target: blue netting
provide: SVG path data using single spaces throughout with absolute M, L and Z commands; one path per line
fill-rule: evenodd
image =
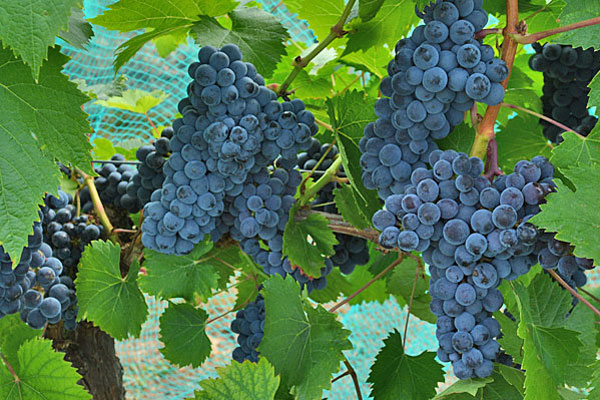
M 216 368 L 231 364 L 231 352 L 236 345 L 234 336 L 229 327 L 233 314 L 208 325 L 207 332 L 213 344 L 212 355 L 200 368 L 179 368 L 168 363 L 159 351 L 159 318 L 167 303 L 147 296 L 150 314 L 139 338 L 117 342 L 117 350 L 125 370 L 125 383 L 129 399 L 183 399 L 191 395 L 202 379 L 216 376 Z M 187 75 L 187 66 L 196 56 L 199 47 L 190 41 L 165 58 L 159 57 L 153 44 L 146 44 L 132 60 L 118 72 L 126 77 L 129 88 L 151 91 L 159 89 L 168 94 L 168 98 L 161 104 L 150 111 L 149 116 L 156 125 L 169 125 L 175 113 L 178 100 L 184 96 L 189 79 Z M 350 338 L 355 348 L 345 353 L 356 369 L 365 399 L 370 390 L 366 382 L 370 367 L 386 336 L 394 329 L 402 330 L 406 316 L 406 310 L 401 308 L 393 298 L 382 304 L 374 303 L 342 308 L 338 313 L 343 325 L 353 333 Z M 94 26 L 95 36 L 86 51 L 81 51 L 63 43 L 63 51 L 73 59 L 65 66 L 65 73 L 73 79 L 82 79 L 89 85 L 110 83 L 114 78 L 114 51 L 119 45 L 139 32 L 124 34 Z M 134 138 L 147 139 L 151 138 L 151 128 L 145 116 L 116 109 L 103 107 L 90 102 L 84 106 L 94 130 L 92 138 L 104 137 L 116 142 Z M 283 4 L 275 0 L 262 0 L 264 8 L 278 17 L 289 31 L 293 40 L 311 44 L 316 40 L 304 21 L 300 21 L 288 12 Z M 436 351 L 434 326 L 412 317 L 408 332 L 407 354 L 415 355 L 427 350 Z M 210 315 L 219 315 L 233 307 L 235 293 L 223 293 L 212 298 L 206 308 Z M 332 400 L 356 398 L 349 376 L 334 384 L 331 391 L 323 395 Z M 85 0 L 84 4 L 87 18 L 94 17 L 117 0 Z

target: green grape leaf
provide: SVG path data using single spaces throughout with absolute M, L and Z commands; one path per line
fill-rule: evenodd
M 566 328 L 570 329 L 579 333 L 578 337 L 583 344 L 582 349 L 576 362 L 568 366 L 566 374 L 566 381 L 567 385 L 575 387 L 586 387 L 587 383 L 592 377 L 592 367 L 596 359 L 596 345 L 595 341 L 597 332 L 594 312 L 580 302 L 579 302 L 566 320 Z
M 81 110 L 81 106 L 89 100 L 61 71 L 69 58 L 60 53 L 58 48 L 48 50 L 48 60 L 42 65 L 37 83 L 24 73 L 25 66 L 7 50 L 0 50 L 0 106 L 9 112 L 4 115 L 2 123 L 5 129 L 18 136 L 34 134 L 42 147 L 49 155 L 66 164 L 70 163 L 93 175 L 90 153 L 91 147 L 86 134 L 91 132 L 86 113 Z
M 106 107 L 116 108 L 142 114 L 146 114 L 151 109 L 157 106 L 168 98 L 168 94 L 159 89 L 149 92 L 138 89 L 131 89 L 122 93 L 122 96 L 113 96 L 106 100 L 97 100 L 96 104 Z
M 358 229 L 366 229 L 370 227 L 371 223 L 363 211 L 366 207 L 366 205 L 358 195 L 353 187 L 349 185 L 341 185 L 334 190 L 334 200 L 338 210 L 344 218 L 344 220 L 348 222 Z
M 471 126 L 464 122 L 456 126 L 446 138 L 436 141 L 440 149 L 445 150 L 452 149 L 459 152 L 470 154 L 472 145 L 475 137 L 475 129 Z
M 192 25 L 191 23 L 183 26 L 177 25 L 173 25 L 161 26 L 142 34 L 137 35 L 123 43 L 115 50 L 116 56 L 114 63 L 115 72 L 119 71 L 121 67 L 131 60 L 144 45 L 150 41 L 155 41 L 164 38 L 170 38 L 184 36 L 186 37 Z
M 590 89 L 588 97 L 588 107 L 595 107 L 600 106 L 600 73 L 597 73 L 589 84 L 588 86 Z
M 387 65 L 392 56 L 392 54 L 388 48 L 380 47 L 374 47 L 364 51 L 358 51 L 344 56 L 339 60 L 342 63 L 362 71 L 366 71 L 371 73 L 381 80 L 387 75 Z M 378 82 L 376 86 L 380 86 Z
M 51 340 L 39 339 L 32 339 L 23 343 L 17 351 L 16 360 L 12 360 L 10 365 L 16 376 L 12 375 L 6 364 L 0 364 L 0 397 L 7 400 L 62 400 L 66 399 L 73 400 L 85 400 L 93 398 L 78 382 L 81 377 L 68 361 L 64 361 L 65 353 L 53 351 Z
M 596 361 L 592 368 L 593 375 L 588 388 L 592 389 L 589 391 L 588 400 L 600 400 L 600 361 Z
M 14 363 L 18 362 L 17 352 L 21 345 L 28 340 L 41 336 L 42 331 L 33 329 L 23 322 L 18 314 L 11 315 L 7 315 L 0 320 L 0 353 L 7 359 L 9 363 Z
M 216 2 L 211 0 L 122 0 L 110 6 L 104 13 L 90 20 L 93 23 L 104 27 L 110 30 L 117 30 L 125 32 L 146 28 L 158 28 L 165 26 L 192 24 L 199 15 L 214 17 L 226 14 L 236 7 L 237 1 L 225 0 Z
M 90 144 L 85 134 L 90 128 L 80 107 L 87 100 L 60 71 L 67 58 L 54 49 L 50 50 L 49 59 L 43 64 L 37 85 L 33 80 L 27 66 L 13 56 L 8 49 L 0 50 L 0 108 L 4 111 L 0 126 L 0 145 L 3 157 L 0 163 L 0 218 L 3 222 L 0 226 L 1 243 L 14 261 L 18 260 L 27 240 L 27 235 L 31 234 L 33 221 L 38 220 L 38 207 L 46 191 L 56 194 L 60 173 L 54 162 L 55 157 L 66 163 L 70 162 L 91 173 Z
M 329 117 L 337 139 L 337 144 L 342 156 L 344 170 L 356 192 L 368 207 L 363 210 L 369 220 L 376 211 L 380 209 L 380 201 L 375 190 L 366 190 L 362 183 L 362 168 L 360 164 L 361 153 L 359 147 L 359 141 L 364 135 L 365 126 L 376 119 L 374 112 L 374 99 L 365 95 L 366 93 L 353 90 L 326 100 Z
M 177 49 L 181 45 L 187 42 L 188 33 L 187 30 L 183 29 L 173 33 L 158 37 L 159 38 L 154 39 L 154 43 L 159 56 L 165 58 Z
M 382 280 L 378 280 L 352 299 L 348 304 L 355 305 L 371 302 L 377 302 L 382 304 L 389 298 L 389 294 L 386 289 L 386 283 Z M 373 278 L 373 275 L 364 267 L 356 267 L 352 273 L 346 277 L 347 281 L 352 285 L 349 292 L 351 294 L 357 291 Z M 329 276 L 328 278 L 328 284 L 329 282 Z
M 325 288 L 321 290 L 314 290 L 308 295 L 311 299 L 319 303 L 323 304 L 339 300 L 338 299 L 340 294 L 349 295 L 353 293 L 351 284 L 346 277 L 340 272 L 339 268 L 334 268 L 327 277 L 327 284 Z
M 147 249 L 143 252 L 145 256 L 144 266 L 147 274 L 138 276 L 139 286 L 145 292 L 163 299 L 168 299 L 180 297 L 192 302 L 196 293 L 205 298 L 210 297 L 213 289 L 217 287 L 218 275 L 212 263 L 212 258 L 207 253 L 214 247 L 212 242 L 205 241 L 198 244 L 191 253 L 183 256 L 167 255 Z
M 275 373 L 280 375 L 282 384 L 285 388 L 293 387 L 293 392 L 297 399 L 302 400 L 321 398 L 322 391 L 330 388 L 332 375 L 339 370 L 341 362 L 344 358 L 342 351 L 353 348 L 348 338 L 350 332 L 344 329 L 334 314 L 330 313 L 320 306 L 313 308 L 301 301 L 300 294 L 300 286 L 290 277 L 284 279 L 277 275 L 264 282 L 263 295 L 265 299 L 266 320 L 264 331 L 264 337 L 258 349 L 262 356 L 271 362 L 275 368 Z
M 83 92 L 91 98 L 105 100 L 113 96 L 122 96 L 122 93 L 126 91 L 127 87 L 126 83 L 127 79 L 125 76 L 119 76 L 106 83 L 101 83 L 92 85 L 88 85 L 86 81 L 82 79 L 73 79 L 72 81 L 77 84 L 79 90 Z
M 520 400 L 524 394 L 525 389 L 524 388 L 525 373 L 518 369 L 501 364 L 497 364 L 496 368 L 499 374 L 521 394 Z
M 257 270 L 261 270 L 260 267 L 256 266 L 250 257 L 242 252 L 238 244 L 227 244 L 217 243 L 206 255 L 206 257 L 210 257 L 210 263 L 214 268 L 218 275 L 218 289 L 226 289 L 231 277 L 235 274 L 237 269 L 249 273 L 255 274 Z
M 224 368 L 218 368 L 217 371 L 219 375 L 219 379 L 207 379 L 200 382 L 201 390 L 195 392 L 195 400 L 247 400 L 252 399 L 269 400 L 273 400 L 279 386 L 280 377 L 275 375 L 273 366 L 265 359 L 261 358 L 258 363 L 253 363 L 249 361 L 242 363 L 234 363 Z
M 402 263 L 395 267 L 388 275 L 386 281 L 387 291 L 395 296 L 401 306 L 408 305 L 411 295 L 415 279 L 415 275 L 417 274 L 417 280 L 411 308 L 411 314 L 422 320 L 435 323 L 436 318 L 432 313 L 429 306 L 432 297 L 428 294 L 429 284 L 429 276 L 423 273 L 422 269 L 417 273 L 416 268 L 419 266 L 413 258 L 405 258 Z
M 136 260 L 130 266 L 126 277 L 121 277 L 120 264 L 120 246 L 112 243 L 97 240 L 93 242 L 85 248 L 78 266 L 78 273 L 75 284 L 79 302 L 79 320 L 87 319 L 116 339 L 121 340 L 126 338 L 130 335 L 135 336 L 140 334 L 142 325 L 145 321 L 148 314 L 148 308 L 143 295 L 137 284 L 137 277 L 140 266 Z
M 83 10 L 74 7 L 68 22 L 68 28 L 65 30 L 61 30 L 58 36 L 74 47 L 81 50 L 85 50 L 94 34 L 91 24 L 85 20 Z
M 238 5 L 236 1 L 228 0 L 222 1 L 200 0 L 122 0 L 110 6 L 109 10 L 90 21 L 108 29 L 126 32 L 144 28 L 151 28 L 152 30 L 136 36 L 120 45 L 117 51 L 117 57 L 115 61 L 115 71 L 117 71 L 126 63 L 150 40 L 156 40 L 164 36 L 172 36 L 177 37 L 186 36 L 192 26 L 197 22 L 199 17 L 210 18 L 225 14 L 233 10 Z
M 452 398 L 451 396 L 458 394 L 467 394 L 471 396 L 476 396 L 478 392 L 488 384 L 493 382 L 493 378 L 490 377 L 486 378 L 481 378 L 473 379 L 459 380 L 434 397 L 434 400 Z
M 80 0 L 31 0 L 25 3 L 16 4 L 11 0 L 0 0 L 0 38 L 2 38 L 2 48 L 11 47 L 15 55 L 21 59 L 31 68 L 31 77 L 37 81 L 42 65 L 49 55 L 48 47 L 54 45 L 56 36 L 60 30 L 67 27 L 72 10 L 79 5 Z M 20 78 L 27 81 L 25 73 Z M 6 49 L 0 53 L 12 53 Z M 0 65 L 5 65 L 6 60 L 1 61 Z M 6 55 L 2 54 L 2 58 L 6 58 Z M 63 110 L 57 106 L 56 110 Z M 0 76 L 5 75 L 0 72 Z
M 512 171 L 516 162 L 523 159 L 528 160 L 537 155 L 543 155 L 550 158 L 551 152 L 551 146 L 542 133 L 542 128 L 537 118 L 529 115 L 519 115 L 514 118 L 510 119 L 506 125 L 496 134 L 496 138 L 498 146 L 498 157 L 502 171 Z
M 385 0 L 359 0 L 359 16 L 362 22 L 367 22 L 376 16 L 383 4 Z
M 527 288 L 519 282 L 514 282 L 521 318 L 518 330 L 519 336 L 524 339 L 523 350 L 523 369 L 527 371 L 525 383 L 526 391 L 526 399 L 553 398 L 557 396 L 556 387 L 564 383 L 566 371 L 569 365 L 576 362 L 582 349 L 582 341 L 578 338 L 579 332 L 564 328 L 566 315 L 571 305 L 571 295 L 550 279 L 547 274 L 538 274 Z
M 416 15 L 414 11 L 414 1 L 410 0 L 385 0 L 379 11 L 371 20 L 351 24 L 352 29 L 357 30 L 349 37 L 343 56 L 361 50 L 366 51 L 372 47 L 382 47 L 386 45 L 393 49 L 396 42 L 406 34 L 410 30 L 411 26 L 416 25 L 420 20 Z
M 559 17 L 561 26 L 567 25 L 593 18 L 597 18 L 600 13 L 600 3 L 595 0 L 563 0 L 566 4 Z M 596 47 L 600 39 L 600 28 L 597 24 L 587 27 L 573 30 L 562 33 L 555 41 L 564 44 L 570 44 L 574 47 L 584 47 L 582 48 Z
M 523 339 L 518 336 L 517 331 L 519 320 L 513 321 L 502 312 L 495 312 L 494 317 L 500 324 L 503 336 L 497 340 L 505 351 L 513 357 L 515 363 L 522 363 L 522 353 Z M 515 316 L 516 319 L 519 316 Z
M 557 192 L 549 194 L 546 198 L 547 202 L 541 206 L 542 212 L 535 216 L 531 221 L 540 227 L 552 232 L 557 232 L 556 238 L 570 243 L 575 246 L 574 254 L 580 257 L 594 258 L 596 264 L 600 263 L 600 249 L 597 238 L 597 233 L 600 228 L 600 215 L 598 211 L 600 207 L 600 198 L 597 194 L 598 182 L 600 182 L 600 168 L 599 164 L 589 165 L 582 164 L 575 168 L 561 170 L 565 176 L 576 188 L 576 192 L 571 191 L 563 182 L 556 180 Z
M 596 126 L 588 136 L 583 138 L 571 132 L 565 132 L 562 134 L 564 141 L 553 149 L 550 161 L 558 168 L 569 168 L 579 163 L 585 165 L 595 163 L 600 163 L 600 126 Z
M 93 147 L 92 154 L 95 160 L 108 160 L 118 152 L 111 141 L 105 138 L 98 138 L 93 141 Z
M 331 32 L 331 27 L 337 23 L 345 7 L 344 0 L 286 0 L 285 5 L 291 13 L 297 13 L 299 18 L 307 21 L 310 28 L 314 33 L 320 42 Z
M 289 219 L 286 225 L 283 238 L 283 255 L 288 256 L 291 263 L 300 267 L 308 276 L 315 277 L 321 277 L 321 269 L 324 265 L 326 257 L 335 254 L 333 246 L 338 243 L 334 233 L 328 225 L 329 221 L 324 216 L 317 214 L 310 214 L 304 219 L 296 220 L 296 214 L 298 210 L 298 206 L 296 203 L 289 212 Z
M 523 395 L 519 389 L 505 379 L 503 375 L 495 371 L 491 376 L 493 382 L 488 383 L 482 388 L 476 396 L 477 399 L 494 400 L 523 400 Z M 522 390 L 522 384 L 520 389 Z
M 255 274 L 249 274 L 245 277 L 240 277 L 237 282 L 238 282 L 236 287 L 237 291 L 236 296 L 236 301 L 234 307 L 235 309 L 239 309 L 251 302 L 255 300 L 259 292 L 259 286 L 264 279 L 260 276 Z
M 381 400 L 414 399 L 429 399 L 435 395 L 437 384 L 444 381 L 444 373 L 441 365 L 435 361 L 435 352 L 424 352 L 417 356 L 412 356 L 405 354 L 402 342 L 402 335 L 395 329 L 384 341 L 384 345 L 377 355 L 367 381 L 372 384 L 371 397 Z
M 230 43 L 238 45 L 242 52 L 245 61 L 253 63 L 257 69 L 264 77 L 269 78 L 272 74 L 282 55 L 286 53 L 283 42 L 290 36 L 276 17 L 259 8 L 249 8 L 241 7 L 228 14 L 231 24 L 231 29 L 227 29 L 221 25 L 213 18 L 202 16 L 192 29 L 196 43 L 202 46 L 209 45 L 220 47 L 225 44 Z
M 189 304 L 183 303 L 179 304 L 169 303 L 168 307 L 161 316 L 159 321 L 160 329 L 160 340 L 165 346 L 159 350 L 171 363 L 181 366 L 191 365 L 193 367 L 199 367 L 211 353 L 211 343 L 205 331 L 208 315 L 204 310 L 196 308 Z

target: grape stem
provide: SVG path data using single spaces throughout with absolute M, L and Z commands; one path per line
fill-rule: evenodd
M 144 114 L 146 117 L 153 130 L 155 138 L 156 137 L 160 137 L 160 133 L 158 132 L 157 128 L 149 116 L 147 112 L 144 112 Z
M 333 127 L 325 122 L 315 118 L 315 123 L 317 123 L 317 125 L 321 126 L 328 130 L 332 132 L 334 132 L 334 131 Z
M 595 17 L 590 19 L 582 21 L 556 28 L 535 33 L 529 34 L 512 33 L 511 35 L 514 40 L 521 44 L 531 44 L 541 39 L 557 34 L 578 29 L 595 25 L 600 23 L 600 17 Z
M 96 214 L 100 220 L 101 223 L 109 234 L 109 239 L 114 243 L 119 243 L 117 235 L 113 232 L 114 228 L 109 219 L 107 215 L 99 195 L 96 187 L 94 183 L 94 178 L 84 172 L 78 168 L 75 168 L 76 172 L 83 178 L 85 183 L 89 190 L 92 201 Z
M 582 139 L 586 139 L 584 136 L 565 125 L 557 121 L 546 116 L 536 112 L 517 105 L 506 103 L 500 103 L 504 107 L 516 109 L 535 116 L 548 122 L 566 131 L 572 132 Z
M 301 196 L 298 201 L 300 207 L 306 206 L 313 197 L 325 186 L 329 183 L 335 181 L 340 167 L 342 163 L 342 159 L 338 154 L 337 157 L 331 165 L 319 179 L 309 188 L 303 191 L 306 181 L 308 177 L 303 181 L 303 185 L 301 187 Z M 322 158 L 326 155 L 328 153 L 325 153 Z
M 125 165 L 140 165 L 143 163 L 140 161 L 128 161 L 108 160 L 92 160 L 93 165 L 94 164 L 106 164 Z
M 292 63 L 293 69 L 279 88 L 278 95 L 280 97 L 284 96 L 287 92 L 287 90 L 293 81 L 298 75 L 302 69 L 306 67 L 312 60 L 332 43 L 335 39 L 343 37 L 348 32 L 343 30 L 343 27 L 347 20 L 356 1 L 357 0 L 349 0 L 346 5 L 339 19 L 335 25 L 331 27 L 330 34 L 321 42 L 305 57 L 297 56 Z
M 403 339 L 403 346 L 402 346 L 405 352 L 406 346 L 407 332 L 409 324 L 412 306 L 413 301 L 419 276 L 419 271 L 422 266 L 420 262 L 418 262 L 415 269 L 415 275 L 412 288 L 411 293 L 409 300 L 407 314 L 404 328 Z
M 344 363 L 346 366 L 353 381 L 355 388 L 358 400 L 362 400 L 363 399 L 359 383 L 355 369 L 353 367 L 347 358 L 345 358 Z
M 493 182 L 494 177 L 502 175 L 504 173 L 499 169 L 498 160 L 498 146 L 495 137 L 488 142 L 487 154 L 485 166 L 485 171 L 484 176 Z
M 518 11 L 518 0 L 506 0 L 507 18 L 507 24 L 503 31 L 504 41 L 502 45 L 502 60 L 505 61 L 509 71 L 509 76 L 501 83 L 505 90 L 509 81 L 513 66 L 518 43 L 511 35 L 518 33 L 518 30 L 527 29 L 520 25 Z M 475 156 L 481 158 L 486 154 L 489 141 L 495 137 L 494 127 L 501 107 L 499 104 L 494 106 L 488 106 L 481 122 L 477 127 L 475 138 L 471 151 L 471 156 Z
M 328 311 L 333 313 L 337 311 L 341 307 L 349 302 L 361 293 L 378 280 L 384 276 L 402 262 L 404 258 L 404 253 L 400 253 L 397 259 L 387 267 L 368 282 L 359 289 L 343 300 L 339 302 L 329 309 Z
M 504 31 L 500 28 L 492 28 L 488 29 L 482 29 L 482 30 L 475 33 L 475 39 L 478 39 L 483 38 L 489 35 L 496 34 L 502 34 Z
M 591 303 L 584 298 L 575 290 L 568 285 L 553 269 L 548 269 L 550 270 L 546 270 L 554 279 L 558 281 L 561 286 L 562 286 L 574 296 L 584 304 L 597 315 L 600 316 L 600 311 L 594 307 Z
M 20 382 L 20 378 L 15 372 L 11 364 L 9 363 L 4 354 L 0 353 L 0 357 L 12 376 L 14 377 L 14 382 L 16 383 Z
M 591 298 L 595 301 L 600 304 L 600 300 L 599 298 L 595 296 L 591 293 L 583 288 L 579 288 L 579 290 Z

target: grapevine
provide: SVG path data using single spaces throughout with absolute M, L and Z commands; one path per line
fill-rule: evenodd
M 0 106 L 3 111 L 0 170 L 0 394 L 5 397 L 122 400 L 127 398 L 338 399 L 356 398 L 426 400 L 458 398 L 549 399 L 598 397 L 597 335 L 600 303 L 595 288 L 600 249 L 597 244 L 599 163 L 598 126 L 600 53 L 594 40 L 600 33 L 600 6 L 594 2 L 532 2 L 479 0 L 283 1 L 278 3 L 117 0 L 103 8 L 59 0 L 30 9 L 7 4 L 0 15 Z M 149 335 L 166 369 L 139 367 L 145 357 L 124 357 L 122 340 L 130 345 Z M 134 375 L 143 370 L 155 383 L 150 394 Z

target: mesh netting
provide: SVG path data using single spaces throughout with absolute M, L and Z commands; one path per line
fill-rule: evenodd
M 159 340 L 159 317 L 168 304 L 148 296 L 149 317 L 139 338 L 117 342 L 117 351 L 125 371 L 124 377 L 128 399 L 183 399 L 192 395 L 200 380 L 216 376 L 216 368 L 232 363 L 231 352 L 236 345 L 235 337 L 229 328 L 233 315 L 222 318 L 206 327 L 213 346 L 211 357 L 199 368 L 180 368 L 169 363 L 158 350 L 163 346 Z M 185 96 L 188 82 L 187 67 L 197 55 L 198 46 L 189 41 L 165 58 L 159 57 L 153 44 L 145 45 L 132 60 L 119 71 L 119 75 L 126 76 L 128 88 L 149 91 L 160 89 L 168 94 L 168 99 L 149 111 L 149 116 L 157 126 L 168 126 L 175 113 L 178 100 Z M 363 395 L 368 399 L 369 387 L 366 382 L 370 367 L 386 336 L 394 329 L 403 330 L 407 309 L 402 309 L 395 300 L 391 299 L 382 304 L 372 303 L 342 308 L 338 313 L 341 321 L 352 333 L 350 337 L 354 349 L 345 353 L 357 372 Z M 95 36 L 88 47 L 88 51 L 81 51 L 61 42 L 64 52 L 73 59 L 65 66 L 65 73 L 73 79 L 82 79 L 89 85 L 110 83 L 114 78 L 114 51 L 122 43 L 139 32 L 123 34 L 94 25 Z M 103 107 L 90 102 L 84 107 L 94 132 L 91 139 L 104 137 L 116 142 L 137 138 L 147 141 L 151 136 L 151 127 L 146 116 L 117 109 Z M 278 0 L 262 0 L 263 7 L 281 20 L 294 40 L 311 44 L 316 40 L 305 22 L 297 19 Z M 426 350 L 433 351 L 437 349 L 434 326 L 411 317 L 407 338 L 407 354 L 416 355 Z M 233 308 L 235 293 L 223 293 L 212 298 L 205 309 L 213 317 Z M 355 398 L 353 386 L 348 375 L 334 384 L 332 390 L 323 396 L 335 400 Z M 94 17 L 117 0 L 86 0 L 83 5 L 88 18 Z M 597 276 L 590 276 L 593 284 L 598 284 Z

